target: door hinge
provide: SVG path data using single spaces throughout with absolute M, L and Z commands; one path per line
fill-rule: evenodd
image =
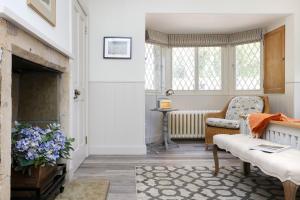
M 85 144 L 88 144 L 88 138 L 89 137 L 85 136 Z

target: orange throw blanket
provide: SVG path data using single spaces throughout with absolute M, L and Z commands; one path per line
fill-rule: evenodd
M 300 120 L 289 118 L 283 114 L 281 113 L 272 114 L 260 113 L 253 113 L 248 116 L 248 120 L 250 128 L 251 131 L 254 137 L 258 137 L 258 138 L 262 137 L 263 134 L 270 121 L 277 121 L 296 122 L 300 122 Z

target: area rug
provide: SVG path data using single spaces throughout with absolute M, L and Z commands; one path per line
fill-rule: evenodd
M 283 188 L 281 182 L 277 179 L 266 175 L 256 168 L 252 168 L 249 176 L 244 176 L 239 167 L 225 167 L 220 169 L 220 172 L 217 177 L 213 177 L 212 169 L 208 167 L 197 167 L 187 166 L 181 167 L 159 166 L 138 166 L 136 169 L 136 179 L 138 200 L 214 200 L 218 199 L 223 200 L 280 200 L 284 199 Z M 297 199 L 300 199 L 298 194 Z
M 107 180 L 87 180 L 80 179 L 72 181 L 65 186 L 64 192 L 59 195 L 56 199 L 57 200 L 106 200 L 109 188 L 109 181 Z

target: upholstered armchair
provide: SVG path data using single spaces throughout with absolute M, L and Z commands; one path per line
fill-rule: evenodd
M 268 113 L 270 109 L 268 97 L 266 96 L 238 96 L 231 99 L 225 106 L 222 111 L 213 113 L 208 113 L 204 116 L 205 124 L 205 139 L 206 149 L 208 149 L 208 145 L 213 144 L 213 136 L 219 134 L 236 134 L 240 133 L 241 124 L 240 123 L 240 118 L 251 113 L 255 113 L 259 112 Z

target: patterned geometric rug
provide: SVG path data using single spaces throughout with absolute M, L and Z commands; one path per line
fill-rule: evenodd
M 256 168 L 251 168 L 251 172 L 249 176 L 245 177 L 241 171 L 240 167 L 222 167 L 217 177 L 213 177 L 212 169 L 208 167 L 199 167 L 185 166 L 181 167 L 159 166 L 136 166 L 136 179 L 138 200 L 217 200 L 215 199 L 225 200 L 283 200 L 283 188 L 281 182 L 277 179 L 266 175 Z M 300 199 L 299 191 L 296 199 Z

